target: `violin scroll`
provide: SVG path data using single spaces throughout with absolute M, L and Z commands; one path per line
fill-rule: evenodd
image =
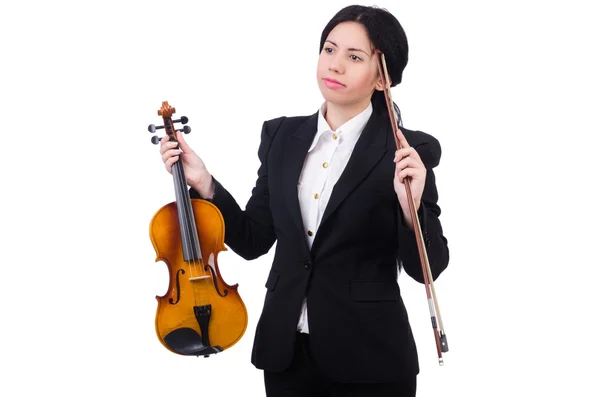
M 189 126 L 185 126 L 179 129 L 174 129 L 174 123 L 187 124 L 189 120 L 187 116 L 183 116 L 179 119 L 175 120 L 171 120 L 172 114 L 176 113 L 176 109 L 170 106 L 167 101 L 164 101 L 161 107 L 158 111 L 158 115 L 163 117 L 164 125 L 158 126 L 151 124 L 148 127 L 148 132 L 153 133 L 160 129 L 166 129 L 167 134 L 171 136 L 170 140 L 175 140 L 174 133 L 175 131 L 179 131 L 188 134 L 191 132 L 191 128 Z M 155 145 L 159 143 L 161 139 L 157 136 L 153 136 L 150 141 Z

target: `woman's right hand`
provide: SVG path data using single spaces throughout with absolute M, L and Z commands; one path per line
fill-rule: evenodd
M 204 163 L 201 159 L 191 148 L 185 141 L 181 132 L 177 130 L 176 135 L 177 141 L 170 142 L 167 135 L 160 142 L 160 152 L 165 166 L 168 172 L 172 174 L 172 165 L 181 157 L 187 184 L 198 192 L 202 197 L 207 198 L 212 197 L 212 176 L 208 171 Z M 179 149 L 176 148 L 179 141 Z

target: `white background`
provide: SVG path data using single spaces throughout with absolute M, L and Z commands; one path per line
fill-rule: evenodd
M 255 181 L 260 128 L 264 119 L 314 113 L 322 101 L 315 78 L 321 30 L 346 1 L 252 1 L 201 3 L 197 1 L 5 1 L 0 8 L 1 201 L 1 243 L 0 394 L 4 396 L 62 395 L 69 396 L 124 395 L 264 395 L 262 373 L 250 364 L 250 353 L 273 252 L 249 263 L 230 251 L 219 254 L 219 266 L 226 283 L 237 284 L 250 316 L 245 338 L 224 353 L 208 359 L 176 356 L 161 346 L 154 332 L 155 298 L 167 290 L 166 267 L 156 257 L 149 239 L 149 221 L 160 206 L 174 200 L 173 184 L 146 129 L 148 124 L 161 122 L 156 112 L 164 99 L 189 119 L 192 132 L 186 139 L 207 163 L 209 169 L 244 207 Z M 420 353 L 419 396 L 513 396 L 552 395 L 598 396 L 598 300 L 594 292 L 598 270 L 597 116 L 599 108 L 599 27 L 592 1 L 504 1 L 499 2 L 465 1 L 380 1 L 404 24 L 410 44 L 410 59 L 401 85 L 393 88 L 393 97 L 401 107 L 405 127 L 426 131 L 441 140 L 443 155 L 436 173 L 444 231 L 450 245 L 450 266 L 435 284 L 450 348 L 443 367 L 438 366 L 424 288 L 403 273 L 400 282 Z

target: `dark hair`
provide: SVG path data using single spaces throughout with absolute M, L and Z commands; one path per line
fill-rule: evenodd
M 374 47 L 382 51 L 385 56 L 386 63 L 392 87 L 398 85 L 402 80 L 403 73 L 408 61 L 408 44 L 405 32 L 398 20 L 386 9 L 373 6 L 352 5 L 344 8 L 334 15 L 334 16 L 325 27 L 322 32 L 319 51 L 322 51 L 324 43 L 331 31 L 340 23 L 350 21 L 361 23 L 365 28 L 370 39 Z M 383 92 L 375 91 L 372 98 L 372 102 L 375 109 L 379 111 L 387 111 Z M 399 109 L 397 109 L 398 115 L 400 114 Z M 397 108 L 396 104 L 393 105 Z

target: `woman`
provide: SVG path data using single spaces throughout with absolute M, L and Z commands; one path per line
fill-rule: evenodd
M 281 117 L 264 122 L 258 154 L 261 163 L 251 197 L 243 210 L 178 133 L 179 150 L 164 138 L 160 150 L 167 171 L 181 155 L 192 198 L 211 200 L 220 210 L 225 220 L 225 242 L 235 252 L 250 261 L 268 252 L 277 240 L 273 263 L 265 285 L 267 289 L 263 310 L 257 326 L 252 356 L 253 364 L 264 371 L 267 396 L 380 396 L 414 396 L 419 368 L 416 347 L 397 281 L 399 263 L 415 281 L 424 282 L 403 179 L 409 177 L 425 239 L 434 281 L 448 265 L 449 252 L 439 219 L 438 196 L 432 169 L 439 163 L 441 151 L 438 141 L 425 133 L 401 128 L 403 149 L 397 151 L 382 91 L 384 87 L 378 71 L 375 47 L 384 52 L 393 87 L 399 83 L 408 58 L 408 46 L 402 26 L 389 12 L 373 7 L 351 6 L 340 10 L 323 30 L 316 78 L 325 101 L 317 112 L 309 116 Z

